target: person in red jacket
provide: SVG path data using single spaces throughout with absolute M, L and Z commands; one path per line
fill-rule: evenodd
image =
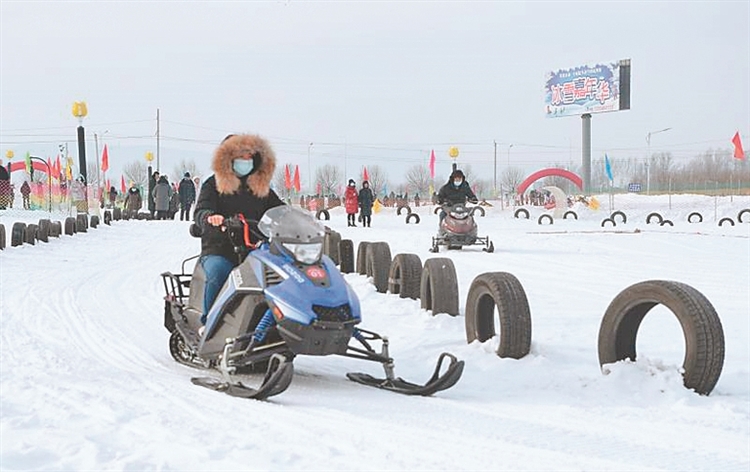
M 345 208 L 347 215 L 347 221 L 349 227 L 356 227 L 355 220 L 355 216 L 358 211 L 358 193 L 356 189 L 356 185 L 354 180 L 350 179 L 347 187 L 345 193 Z

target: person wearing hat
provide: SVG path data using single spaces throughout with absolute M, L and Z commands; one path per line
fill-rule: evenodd
M 361 219 L 364 227 L 370 227 L 371 222 L 372 208 L 374 204 L 375 198 L 373 193 L 369 186 L 369 182 L 366 180 L 362 182 L 362 187 L 359 192 L 358 197 L 359 204 L 361 211 Z
M 447 183 L 440 188 L 438 195 L 438 205 L 449 205 L 464 204 L 468 201 L 476 204 L 478 200 L 475 194 L 474 194 L 465 178 L 464 173 L 460 170 L 456 169 L 451 174 Z M 445 218 L 446 213 L 441 210 L 440 215 L 440 223 Z
M 203 268 L 206 278 L 204 289 L 202 323 L 205 325 L 209 310 L 232 269 L 242 262 L 222 227 L 225 219 L 242 214 L 247 221 L 259 221 L 268 209 L 284 204 L 275 192 L 269 187 L 276 167 L 276 159 L 274 151 L 266 140 L 258 135 L 239 134 L 227 136 L 215 151 L 212 160 L 213 175 L 206 179 L 201 187 L 194 214 L 194 221 L 201 233 L 201 253 L 199 261 Z M 257 243 L 256 237 L 251 232 L 250 237 L 252 243 Z
M 185 172 L 183 178 L 179 183 L 178 190 L 180 205 L 180 220 L 190 221 L 190 209 L 196 198 L 196 189 L 189 172 Z
M 356 227 L 355 220 L 355 216 L 358 211 L 359 206 L 358 201 L 358 194 L 355 182 L 352 178 L 348 181 L 348 185 L 345 192 L 345 208 L 347 215 L 347 222 L 349 227 Z

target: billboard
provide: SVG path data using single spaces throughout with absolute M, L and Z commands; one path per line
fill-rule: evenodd
M 547 117 L 577 116 L 588 114 L 617 111 L 630 109 L 630 58 L 617 61 L 606 62 L 547 72 L 545 76 L 545 113 Z

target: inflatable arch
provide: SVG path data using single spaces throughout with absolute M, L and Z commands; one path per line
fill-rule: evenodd
M 546 168 L 533 173 L 522 182 L 517 189 L 518 195 L 522 195 L 532 183 L 542 178 L 550 176 L 557 176 L 565 178 L 573 182 L 579 189 L 583 190 L 583 185 L 581 177 L 574 173 L 564 169 L 558 168 Z
M 26 170 L 26 164 L 24 159 L 19 162 L 14 162 L 10 163 L 10 173 L 17 171 Z M 47 165 L 43 163 L 36 160 L 32 160 L 31 162 L 33 169 L 42 172 L 46 174 L 48 173 L 48 169 Z

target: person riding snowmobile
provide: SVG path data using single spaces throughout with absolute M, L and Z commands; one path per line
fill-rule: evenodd
M 456 169 L 451 174 L 447 183 L 440 188 L 438 195 L 438 205 L 449 205 L 464 204 L 468 201 L 475 204 L 478 203 L 478 199 L 465 179 L 464 173 L 460 170 Z M 446 214 L 442 209 L 440 215 L 440 223 L 445 218 Z
M 233 268 L 242 262 L 235 251 L 233 244 L 222 229 L 222 225 L 227 219 L 241 214 L 247 220 L 259 221 L 268 209 L 285 204 L 269 186 L 277 164 L 275 154 L 268 141 L 257 135 L 239 134 L 227 136 L 215 151 L 212 162 L 213 175 L 206 180 L 201 188 L 194 214 L 194 220 L 201 232 L 201 251 L 200 262 L 206 274 L 201 322 L 205 325 L 207 315 L 217 295 Z

